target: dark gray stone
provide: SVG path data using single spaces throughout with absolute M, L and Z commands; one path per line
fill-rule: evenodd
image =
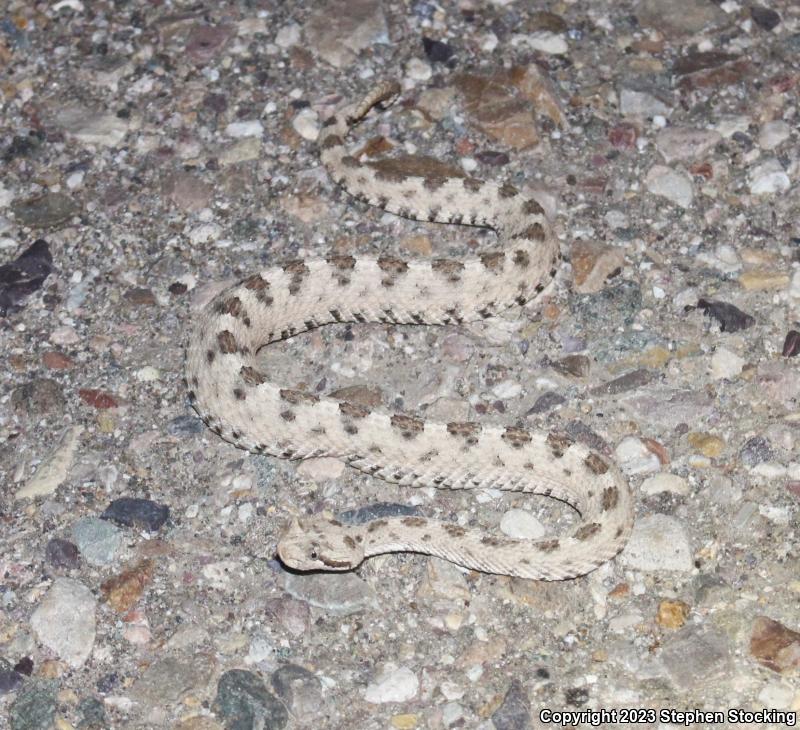
M 517 680 L 513 680 L 506 694 L 500 707 L 492 714 L 491 718 L 496 730 L 528 730 L 531 726 L 530 708 L 527 696 L 521 683 Z
M 120 525 L 145 529 L 151 532 L 157 531 L 166 521 L 169 517 L 169 509 L 166 505 L 162 505 L 148 499 L 128 497 L 122 497 L 112 501 L 102 514 L 100 518 L 112 521 Z
M 246 670 L 234 669 L 226 672 L 219 679 L 217 696 L 215 700 L 215 710 L 223 721 L 226 730 L 281 730 L 288 722 L 288 713 L 283 703 L 269 691 L 261 678 L 255 674 Z

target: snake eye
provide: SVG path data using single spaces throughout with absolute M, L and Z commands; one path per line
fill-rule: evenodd
M 318 557 L 317 551 L 316 550 L 312 550 L 310 554 L 310 558 L 314 560 L 316 560 Z

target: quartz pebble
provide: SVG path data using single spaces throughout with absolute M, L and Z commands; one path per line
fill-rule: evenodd
M 712 378 L 716 380 L 734 378 L 741 373 L 746 361 L 741 357 L 725 348 L 718 348 L 711 358 L 710 367 L 710 373 Z
M 689 208 L 692 203 L 694 194 L 691 180 L 683 173 L 662 165 L 654 165 L 647 174 L 645 181 L 648 191 L 666 199 L 682 208 Z
M 367 686 L 364 697 L 367 702 L 374 704 L 393 702 L 405 702 L 414 698 L 419 690 L 419 680 L 414 672 L 406 667 L 399 667 L 392 663 L 387 663 L 371 683 Z
M 783 167 L 777 159 L 769 159 L 755 166 L 750 172 L 749 179 L 750 177 L 749 189 L 752 194 L 757 195 L 773 195 L 780 192 L 784 192 L 791 187 L 791 182 Z
M 678 495 L 685 496 L 689 494 L 689 486 L 686 479 L 676 474 L 664 473 L 659 473 L 645 479 L 640 487 L 640 491 L 646 495 L 653 495 L 665 492 L 673 493 Z
M 90 589 L 80 582 L 69 578 L 57 578 L 31 617 L 31 626 L 42 643 L 72 667 L 81 667 L 87 660 L 91 653 L 95 637 L 95 615 L 96 601 Z
M 647 572 L 660 570 L 686 572 L 692 570 L 692 553 L 684 523 L 675 518 L 661 514 L 652 514 L 639 519 L 634 523 L 634 530 L 628 545 L 622 550 L 621 561 L 630 568 Z
M 649 450 L 641 440 L 635 437 L 625 437 L 615 449 L 615 458 L 621 469 L 627 474 L 631 475 L 657 472 L 661 465 L 657 456 Z

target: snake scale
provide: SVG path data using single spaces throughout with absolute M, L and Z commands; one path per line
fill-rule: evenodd
M 287 566 L 300 570 L 349 570 L 375 554 L 406 551 L 434 555 L 470 569 L 532 579 L 559 580 L 586 574 L 616 555 L 629 537 L 633 521 L 633 499 L 627 481 L 611 461 L 563 434 L 464 422 L 436 423 L 403 413 L 392 414 L 278 385 L 256 366 L 255 355 L 262 346 L 326 324 L 377 322 L 416 325 L 445 325 L 489 318 L 503 310 L 533 301 L 554 278 L 561 254 L 541 206 L 511 185 L 477 180 L 459 169 L 423 156 L 361 162 L 347 153 L 346 134 L 376 105 L 392 102 L 400 90 L 395 83 L 380 84 L 359 102 L 339 110 L 324 123 L 319 138 L 321 159 L 333 180 L 355 198 L 398 215 L 424 221 L 489 227 L 496 232 L 499 246 L 474 258 L 421 260 L 343 255 L 293 261 L 253 274 L 215 297 L 195 320 L 187 351 L 186 377 L 191 404 L 214 433 L 242 449 L 292 460 L 334 456 L 357 470 L 403 486 L 432 486 L 451 489 L 497 489 L 546 495 L 568 503 L 581 515 L 581 522 L 567 534 L 538 540 L 515 539 L 419 516 L 382 518 L 360 525 L 346 525 L 322 515 L 294 519 L 278 542 L 278 555 Z

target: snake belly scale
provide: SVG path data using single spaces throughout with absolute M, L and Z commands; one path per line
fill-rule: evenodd
M 353 197 L 393 213 L 423 221 L 484 226 L 497 232 L 498 247 L 473 258 L 420 260 L 344 255 L 293 261 L 253 274 L 214 298 L 194 321 L 187 351 L 186 379 L 191 403 L 209 427 L 222 438 L 245 450 L 294 460 L 325 456 L 338 458 L 357 470 L 400 485 L 463 489 L 491 488 L 544 495 L 566 502 L 579 512 L 582 520 L 569 534 L 538 540 L 514 539 L 418 516 L 383 518 L 361 525 L 346 525 L 320 515 L 294 519 L 279 541 L 278 554 L 285 564 L 299 570 L 345 570 L 354 568 L 366 557 L 381 553 L 407 551 L 434 555 L 478 571 L 535 579 L 558 580 L 585 574 L 616 555 L 629 537 L 633 521 L 633 498 L 627 481 L 611 461 L 565 435 L 467 422 L 436 423 L 403 413 L 392 414 L 278 385 L 256 366 L 255 355 L 261 347 L 309 329 L 337 322 L 378 322 L 417 325 L 447 325 L 488 318 L 509 307 L 522 305 L 536 298 L 554 277 L 560 256 L 557 243 L 540 205 L 508 184 L 480 181 L 429 157 L 408 157 L 361 162 L 348 154 L 344 140 L 351 129 L 377 104 L 394 100 L 399 90 L 395 83 L 380 84 L 361 101 L 337 111 L 323 126 L 319 140 L 321 159 L 333 179 Z

